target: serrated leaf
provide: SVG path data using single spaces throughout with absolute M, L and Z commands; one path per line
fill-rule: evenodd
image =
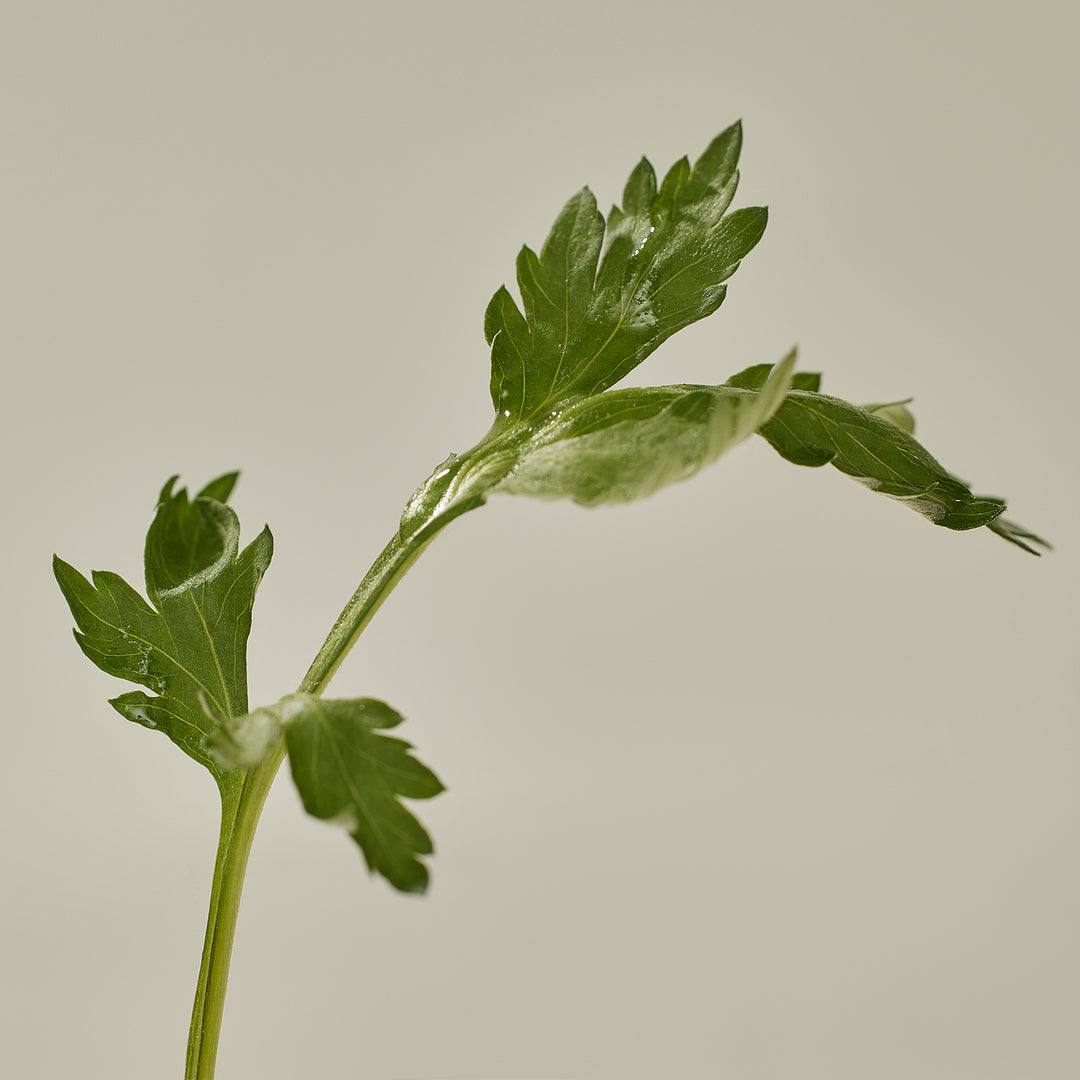
M 685 158 L 674 165 L 658 189 L 652 166 L 643 158 L 626 183 L 622 208 L 614 207 L 605 223 L 591 192 L 584 188 L 565 205 L 538 256 L 526 246 L 518 257 L 517 278 L 524 308 L 524 316 L 504 286 L 497 291 L 485 314 L 485 336 L 492 349 L 491 397 L 498 416 L 526 423 L 572 397 L 602 393 L 624 377 L 671 334 L 716 310 L 724 299 L 726 281 L 761 237 L 768 217 L 765 208 L 748 208 L 725 215 L 737 187 L 741 128 L 737 123 L 716 138 L 692 167 Z
M 161 731 L 220 780 L 222 772 L 203 749 L 203 738 L 214 726 L 213 712 L 228 718 L 247 713 L 246 647 L 255 593 L 271 559 L 273 542 L 268 527 L 241 553 L 239 549 L 239 526 L 235 513 L 215 496 L 227 497 L 237 476 L 230 474 L 211 483 L 190 503 L 185 489 L 173 494 L 174 477 L 162 491 L 146 545 L 146 583 L 152 605 L 116 573 L 94 572 L 89 581 L 63 560 L 54 557 L 54 572 L 78 626 L 75 636 L 84 653 L 105 672 L 148 688 L 153 694 L 135 690 L 111 700 L 111 704 L 129 720 Z M 202 694 L 210 705 L 210 713 L 199 702 Z
M 325 700 L 305 694 L 291 695 L 272 707 L 284 727 L 291 772 L 307 812 L 318 818 L 343 824 L 360 847 L 370 870 L 384 876 L 397 890 L 423 893 L 428 885 L 428 870 L 417 856 L 432 854 L 433 846 L 427 832 L 399 800 L 431 798 L 445 789 L 434 773 L 410 754 L 410 743 L 378 733 L 401 724 L 403 718 L 385 703 L 373 699 Z
M 902 403 L 862 407 L 817 392 L 793 389 L 760 433 L 787 461 L 813 467 L 829 464 L 874 490 L 903 502 L 939 526 L 955 530 L 968 530 L 984 526 L 1028 551 L 1033 551 L 1022 539 L 1046 543 L 1017 526 L 999 521 L 1006 504 L 1002 499 L 974 495 L 969 487 L 950 473 L 909 433 L 915 422 Z M 767 365 L 757 365 L 733 376 L 726 385 L 748 388 L 759 385 L 767 373 Z
M 532 341 L 534 357 L 546 357 L 551 368 L 551 379 L 548 397 L 573 371 L 578 340 L 589 328 L 584 325 L 589 315 L 596 270 L 604 236 L 604 219 L 589 188 L 584 188 L 565 204 L 538 256 L 525 245 L 517 259 L 517 280 Z

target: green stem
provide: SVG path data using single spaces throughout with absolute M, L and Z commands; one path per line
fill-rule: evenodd
M 234 935 L 249 854 L 264 802 L 285 755 L 284 738 L 280 739 L 257 766 L 243 773 L 227 774 L 221 786 L 222 816 L 203 951 L 189 1035 L 185 1080 L 213 1080 Z M 444 513 L 405 541 L 397 533 L 383 550 L 344 609 L 298 688 L 300 692 L 320 695 L 350 649 L 387 596 L 444 526 L 483 500 L 468 500 Z
M 185 1080 L 213 1080 L 236 923 L 250 849 L 263 805 L 284 755 L 284 743 L 280 741 L 259 765 L 246 772 L 242 786 L 235 784 L 222 788 L 222 822 L 213 878 L 207 926 L 189 1037 Z
M 321 693 L 380 606 L 408 570 L 443 528 L 460 515 L 482 504 L 483 498 L 468 499 L 446 511 L 405 541 L 396 533 L 377 558 L 338 618 L 300 685 L 299 691 L 317 695 Z
M 242 788 L 241 784 L 223 782 L 221 786 L 221 820 L 203 950 L 189 1033 L 185 1074 L 185 1080 L 192 1080 L 199 1075 L 199 1057 L 204 1031 L 211 961 L 215 953 L 215 937 L 218 927 L 218 920 L 225 868 Z

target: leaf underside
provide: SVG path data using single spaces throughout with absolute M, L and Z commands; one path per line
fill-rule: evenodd
M 787 389 L 795 357 L 792 352 L 760 392 L 692 385 L 610 391 L 572 404 L 546 424 L 538 428 L 520 450 L 519 460 L 492 491 L 546 498 L 568 497 L 585 507 L 646 497 L 667 484 L 688 478 L 758 430 L 780 404 Z
M 95 571 L 89 581 L 65 561 L 54 557 L 54 572 L 77 625 L 75 636 L 84 654 L 105 672 L 151 690 L 127 692 L 109 702 L 128 720 L 163 732 L 188 755 L 206 767 L 220 784 L 224 772 L 203 749 L 203 738 L 215 725 L 212 713 L 223 717 L 243 715 L 247 710 L 246 648 L 255 593 L 272 557 L 273 540 L 267 527 L 243 551 L 239 551 L 239 522 L 225 502 L 237 477 L 235 473 L 214 480 L 190 502 L 185 489 L 173 494 L 174 478 L 164 485 L 147 539 L 145 556 L 147 601 L 116 573 Z
M 913 436 L 914 421 L 904 402 L 862 407 L 819 393 L 820 375 L 802 372 L 795 377 L 794 388 L 759 432 L 782 457 L 796 464 L 815 467 L 829 464 L 874 490 L 906 504 L 939 526 L 960 531 L 985 527 L 1027 551 L 1038 554 L 1025 540 L 1049 548 L 1045 540 L 1000 517 L 1007 504 L 999 498 L 973 495 L 969 487 L 946 470 Z M 762 385 L 771 372 L 771 364 L 753 366 L 732 377 L 727 385 L 750 389 Z
M 428 887 L 428 870 L 418 857 L 433 853 L 431 838 L 416 818 L 400 803 L 402 798 L 427 799 L 445 789 L 434 773 L 410 754 L 411 744 L 379 733 L 400 724 L 403 718 L 385 703 L 372 699 L 328 700 L 295 693 L 275 706 L 284 728 L 292 775 L 306 810 L 315 817 L 344 825 L 360 847 L 370 870 L 384 876 L 397 890 L 422 893 Z

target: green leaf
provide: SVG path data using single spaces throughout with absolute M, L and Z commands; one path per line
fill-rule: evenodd
M 400 725 L 402 717 L 385 703 L 373 699 L 325 700 L 306 694 L 293 694 L 271 708 L 284 727 L 292 775 L 306 810 L 316 818 L 335 821 L 345 826 L 361 848 L 369 869 L 384 876 L 397 890 L 423 893 L 428 885 L 428 870 L 417 856 L 432 854 L 434 848 L 426 831 L 401 802 L 401 798 L 427 799 L 445 790 L 436 776 L 409 753 L 410 743 L 377 733 Z
M 760 428 L 760 433 L 787 461 L 814 467 L 829 464 L 874 490 L 903 502 L 939 526 L 962 531 L 984 526 L 1028 551 L 1034 550 L 1022 541 L 1026 539 L 1048 546 L 1038 537 L 999 519 L 1006 505 L 1002 499 L 974 495 L 969 487 L 943 468 L 909 432 L 914 429 L 914 420 L 903 403 L 857 407 L 844 401 L 809 390 L 792 389 L 773 417 Z M 733 376 L 726 385 L 747 388 L 759 386 L 768 373 L 768 365 L 758 365 Z
M 757 431 L 779 406 L 788 388 L 795 359 L 794 351 L 779 365 L 760 391 L 689 385 L 613 391 L 574 402 L 541 427 L 521 446 L 517 463 L 492 491 L 552 498 L 568 497 L 585 506 L 629 501 L 646 496 L 669 483 L 687 478 Z
M 214 716 L 231 717 L 247 713 L 246 647 L 255 592 L 271 560 L 273 542 L 268 527 L 241 553 L 237 515 L 219 499 L 228 497 L 237 476 L 233 472 L 212 482 L 190 502 L 185 489 L 173 494 L 174 478 L 164 485 L 146 543 L 146 587 L 152 606 L 116 573 L 94 572 L 89 581 L 63 560 L 54 557 L 54 572 L 78 626 L 75 636 L 84 653 L 105 672 L 148 688 L 153 694 L 135 690 L 110 701 L 125 718 L 162 732 L 221 781 L 222 771 L 203 749 L 203 737 L 215 726 Z
M 685 158 L 673 165 L 658 190 L 652 166 L 643 158 L 626 183 L 622 208 L 613 207 L 606 224 L 589 189 L 583 189 L 564 206 L 538 256 L 525 246 L 516 263 L 524 316 L 504 286 L 495 293 L 485 315 L 485 336 L 492 349 L 491 397 L 498 416 L 523 423 L 574 397 L 601 393 L 623 378 L 670 335 L 716 310 L 724 299 L 727 280 L 763 234 L 768 212 L 763 208 L 743 209 L 724 215 L 737 189 L 741 128 L 737 123 L 716 138 L 692 167 Z
M 915 420 L 913 415 L 907 407 L 912 398 L 897 402 L 880 404 L 869 404 L 861 406 L 862 410 L 890 423 L 913 436 L 915 429 Z
M 239 537 L 239 524 L 235 514 L 225 503 L 239 474 L 231 472 L 210 483 L 190 502 L 185 488 L 175 495 L 172 490 L 178 478 L 174 476 L 167 481 L 159 496 L 156 515 L 148 531 L 145 547 L 145 578 L 148 598 L 157 606 L 161 597 L 189 586 L 196 576 L 212 576 L 221 561 L 235 555 Z
M 990 531 L 1027 552 L 1037 556 L 1042 554 L 1024 541 L 1030 541 L 1048 550 L 1052 550 L 1052 545 L 1047 541 L 1012 521 L 1000 517 L 988 525 Z
M 604 236 L 604 220 L 589 189 L 585 187 L 564 206 L 538 256 L 526 246 L 522 248 L 517 261 L 517 280 L 532 341 L 534 361 L 540 362 L 536 375 L 542 375 L 547 385 L 535 388 L 543 401 L 551 400 L 575 373 L 588 347 L 580 337 L 590 338 L 593 327 L 588 324 L 594 279 Z
M 791 381 L 795 357 L 794 349 L 769 376 L 772 365 L 763 365 L 762 389 L 688 385 L 614 390 L 574 400 L 529 425 L 513 422 L 495 426 L 483 441 L 463 456 L 451 455 L 413 495 L 402 517 L 402 534 L 418 528 L 420 522 L 442 520 L 448 514 L 480 505 L 490 493 L 522 494 L 550 499 L 567 497 L 588 507 L 643 498 L 668 483 L 687 478 L 753 433 L 766 421 L 780 404 Z

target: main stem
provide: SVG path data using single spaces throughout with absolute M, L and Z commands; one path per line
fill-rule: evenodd
M 244 775 L 243 783 L 222 787 L 222 816 L 204 944 L 188 1042 L 185 1080 L 213 1080 L 235 929 L 249 854 L 262 808 L 284 754 L 284 743 L 280 740 L 266 758 Z
M 221 826 L 212 884 L 205 939 L 188 1040 L 185 1080 L 213 1080 L 234 935 L 250 849 L 263 806 L 286 751 L 281 737 L 264 759 L 244 774 L 226 774 L 221 790 L 222 804 Z M 298 691 L 319 696 L 383 601 L 442 528 L 460 514 L 480 503 L 472 500 L 445 513 L 405 541 L 396 533 L 376 560 L 339 617 L 299 687 Z

